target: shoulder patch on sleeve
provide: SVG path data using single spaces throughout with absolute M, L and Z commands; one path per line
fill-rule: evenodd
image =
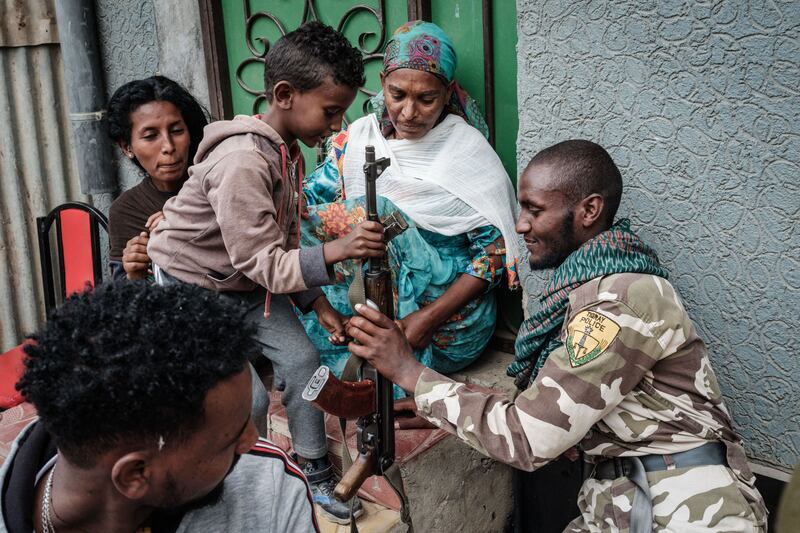
M 620 331 L 620 326 L 610 318 L 592 311 L 582 311 L 575 316 L 567 326 L 567 338 L 565 343 L 569 357 L 570 364 L 573 368 L 578 367 L 591 361 L 600 356 L 614 340 Z

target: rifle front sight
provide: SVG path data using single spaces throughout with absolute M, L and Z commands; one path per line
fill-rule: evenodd
M 381 222 L 377 212 L 377 202 L 376 181 L 385 170 L 392 163 L 389 157 L 383 157 L 377 160 L 375 158 L 375 147 L 370 145 L 365 147 L 365 163 L 363 168 L 365 177 L 367 212 L 368 220 Z

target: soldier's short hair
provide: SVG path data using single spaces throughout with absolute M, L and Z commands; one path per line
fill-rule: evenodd
M 612 224 L 619 206 L 623 187 L 620 171 L 607 151 L 596 143 L 581 139 L 574 139 L 561 142 L 544 149 L 536 154 L 530 162 L 528 168 L 542 164 L 551 165 L 555 170 L 554 176 L 557 181 L 555 185 L 573 202 L 577 202 L 592 194 L 600 194 L 604 200 L 605 222 L 608 227 Z

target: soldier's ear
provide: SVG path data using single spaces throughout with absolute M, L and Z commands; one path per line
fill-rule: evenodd
M 576 211 L 576 218 L 582 227 L 587 229 L 592 227 L 600 221 L 604 215 L 604 198 L 599 194 L 593 193 L 579 202 Z

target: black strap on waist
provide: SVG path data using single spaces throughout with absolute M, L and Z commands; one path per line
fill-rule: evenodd
M 635 485 L 635 489 L 630 516 L 630 525 L 629 532 L 634 533 L 652 533 L 652 503 L 649 484 L 646 477 L 646 472 L 663 471 L 682 468 L 711 465 L 727 465 L 725 445 L 721 442 L 716 441 L 707 443 L 697 448 L 673 454 L 610 458 L 597 463 L 585 462 L 584 478 L 592 477 L 596 479 L 615 479 L 621 477 L 626 477 Z
M 646 472 L 660 471 L 699 466 L 714 465 L 727 465 L 726 454 L 726 448 L 722 442 L 714 441 L 705 444 L 697 448 L 690 450 L 673 454 L 636 456 L 641 462 Z M 631 470 L 630 457 L 620 457 L 618 458 L 610 458 L 597 463 L 587 463 L 588 471 L 586 477 L 592 477 L 598 479 L 614 479 L 620 477 L 629 477 Z

